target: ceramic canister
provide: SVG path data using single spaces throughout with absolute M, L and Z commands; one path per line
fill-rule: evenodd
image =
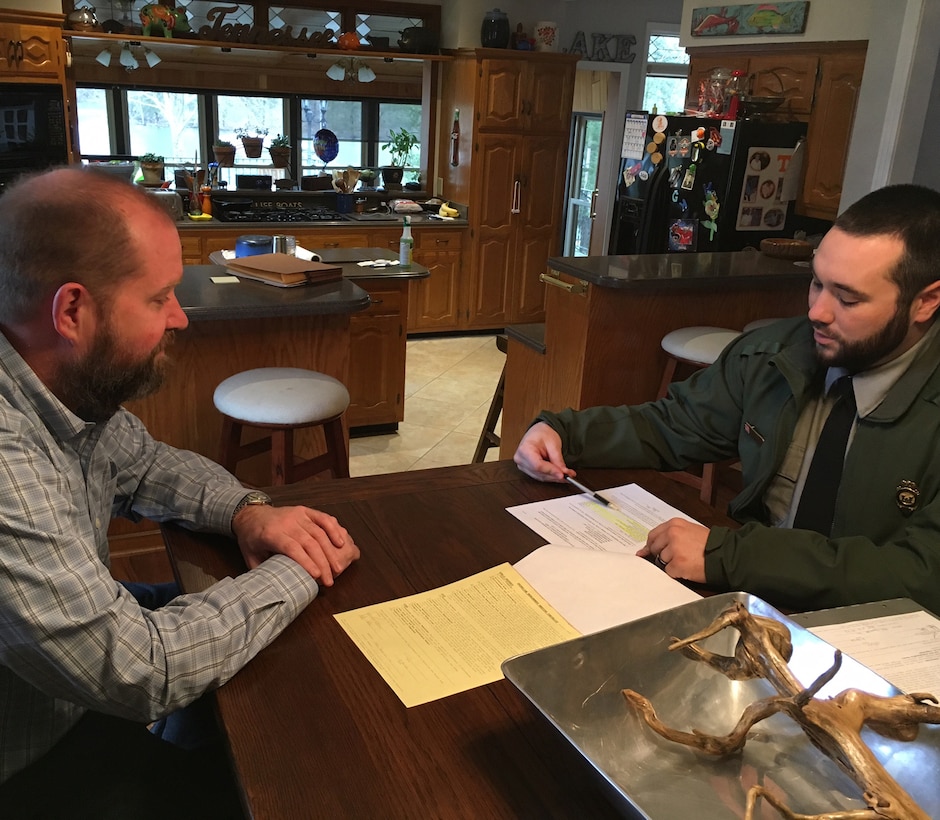
M 507 48 L 510 40 L 510 28 L 507 14 L 496 8 L 485 13 L 481 28 L 481 46 L 489 48 Z
M 558 50 L 558 27 L 556 22 L 548 21 L 540 21 L 536 23 L 534 35 L 536 50 L 552 52 Z

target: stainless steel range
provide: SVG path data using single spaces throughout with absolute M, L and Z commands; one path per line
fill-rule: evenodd
M 292 192 L 273 194 L 265 192 L 261 194 L 220 192 L 212 195 L 213 214 L 219 221 L 232 222 L 280 223 L 287 222 L 345 222 L 344 216 L 322 203 L 330 197 L 312 196 L 303 192 Z

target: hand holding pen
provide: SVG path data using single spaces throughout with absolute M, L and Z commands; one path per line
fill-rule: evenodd
M 598 492 L 591 489 L 570 476 L 566 475 L 565 480 L 584 493 L 590 496 L 603 505 L 625 516 L 625 511 L 615 503 Z

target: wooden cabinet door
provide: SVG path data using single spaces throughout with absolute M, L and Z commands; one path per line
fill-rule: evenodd
M 820 57 L 819 84 L 813 115 L 808 129 L 806 167 L 800 200 L 799 212 L 811 217 L 834 219 L 838 213 L 850 135 L 852 130 L 865 61 L 865 53 L 854 53 Z
M 64 67 L 60 51 L 63 47 L 60 30 L 49 26 L 18 24 L 0 24 L 0 71 L 6 79 L 26 80 L 37 79 L 59 81 L 64 80 Z
M 411 281 L 409 289 L 408 331 L 436 331 L 456 330 L 459 326 L 459 289 L 461 266 L 462 231 L 435 229 L 417 229 L 415 233 L 415 261 L 429 269 L 430 277 Z
M 513 261 L 513 298 L 510 322 L 524 322 L 543 321 L 545 288 L 538 277 L 547 270 L 547 258 L 556 255 L 559 249 L 560 226 L 567 157 L 565 151 L 566 139 L 560 135 L 524 138 L 521 207 L 515 221 L 515 257 Z
M 48 79 L 59 79 L 64 68 L 59 54 L 62 47 L 61 34 L 59 30 L 43 26 L 21 25 L 18 42 L 22 44 L 19 50 L 19 74 Z
M 786 102 L 778 111 L 783 113 L 808 115 L 812 112 L 816 85 L 816 77 L 819 61 L 818 56 L 790 54 L 784 56 L 772 55 L 751 57 L 749 69 L 751 76 L 751 94 L 758 96 L 785 96 Z
M 391 282 L 357 280 L 356 284 L 368 291 L 372 300 L 371 306 L 363 312 L 352 314 L 349 320 L 350 342 L 349 372 L 346 383 L 350 396 L 350 405 L 347 411 L 347 422 L 350 427 L 397 423 L 403 420 L 406 341 L 403 318 L 407 296 L 408 279 Z
M 569 65 L 562 63 L 540 63 L 529 66 L 528 79 L 524 93 L 524 103 L 528 130 L 541 133 L 554 132 L 567 134 L 571 117 L 573 91 L 574 87 L 574 73 Z
M 505 323 L 509 315 L 511 291 L 511 272 L 514 261 L 514 229 L 518 220 L 513 212 L 522 195 L 522 159 L 523 137 L 511 135 L 481 135 L 474 151 L 475 185 L 472 200 L 476 204 L 471 211 L 475 241 L 468 279 L 468 326 L 499 326 Z
M 525 63 L 519 60 L 486 58 L 481 61 L 481 76 L 479 84 L 478 128 L 519 129 L 524 127 Z
M 717 69 L 740 70 L 748 73 L 750 62 L 749 57 L 742 55 L 724 54 L 690 56 L 690 65 L 686 96 L 686 108 L 693 111 L 699 109 L 699 99 L 701 83 L 705 83 L 706 87 L 713 72 Z

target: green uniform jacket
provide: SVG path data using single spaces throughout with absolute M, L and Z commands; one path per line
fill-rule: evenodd
M 738 456 L 742 464 L 743 490 L 732 502 L 728 512 L 743 525 L 738 530 L 713 526 L 707 540 L 705 560 L 707 583 L 716 587 L 747 591 L 785 608 L 812 609 L 901 597 L 911 598 L 940 614 L 940 348 L 940 333 L 918 356 L 875 411 L 859 422 L 848 455 L 836 505 L 832 538 L 811 531 L 774 528 L 763 500 L 766 489 L 781 465 L 802 407 L 816 395 L 825 372 L 816 361 L 811 327 L 805 318 L 782 321 L 744 335 L 729 346 L 715 364 L 674 385 L 665 399 L 632 407 L 596 407 L 582 411 L 544 412 L 538 417 L 559 432 L 566 461 L 572 467 L 645 467 L 667 471 Z M 906 507 L 903 482 L 913 482 L 917 497 Z

